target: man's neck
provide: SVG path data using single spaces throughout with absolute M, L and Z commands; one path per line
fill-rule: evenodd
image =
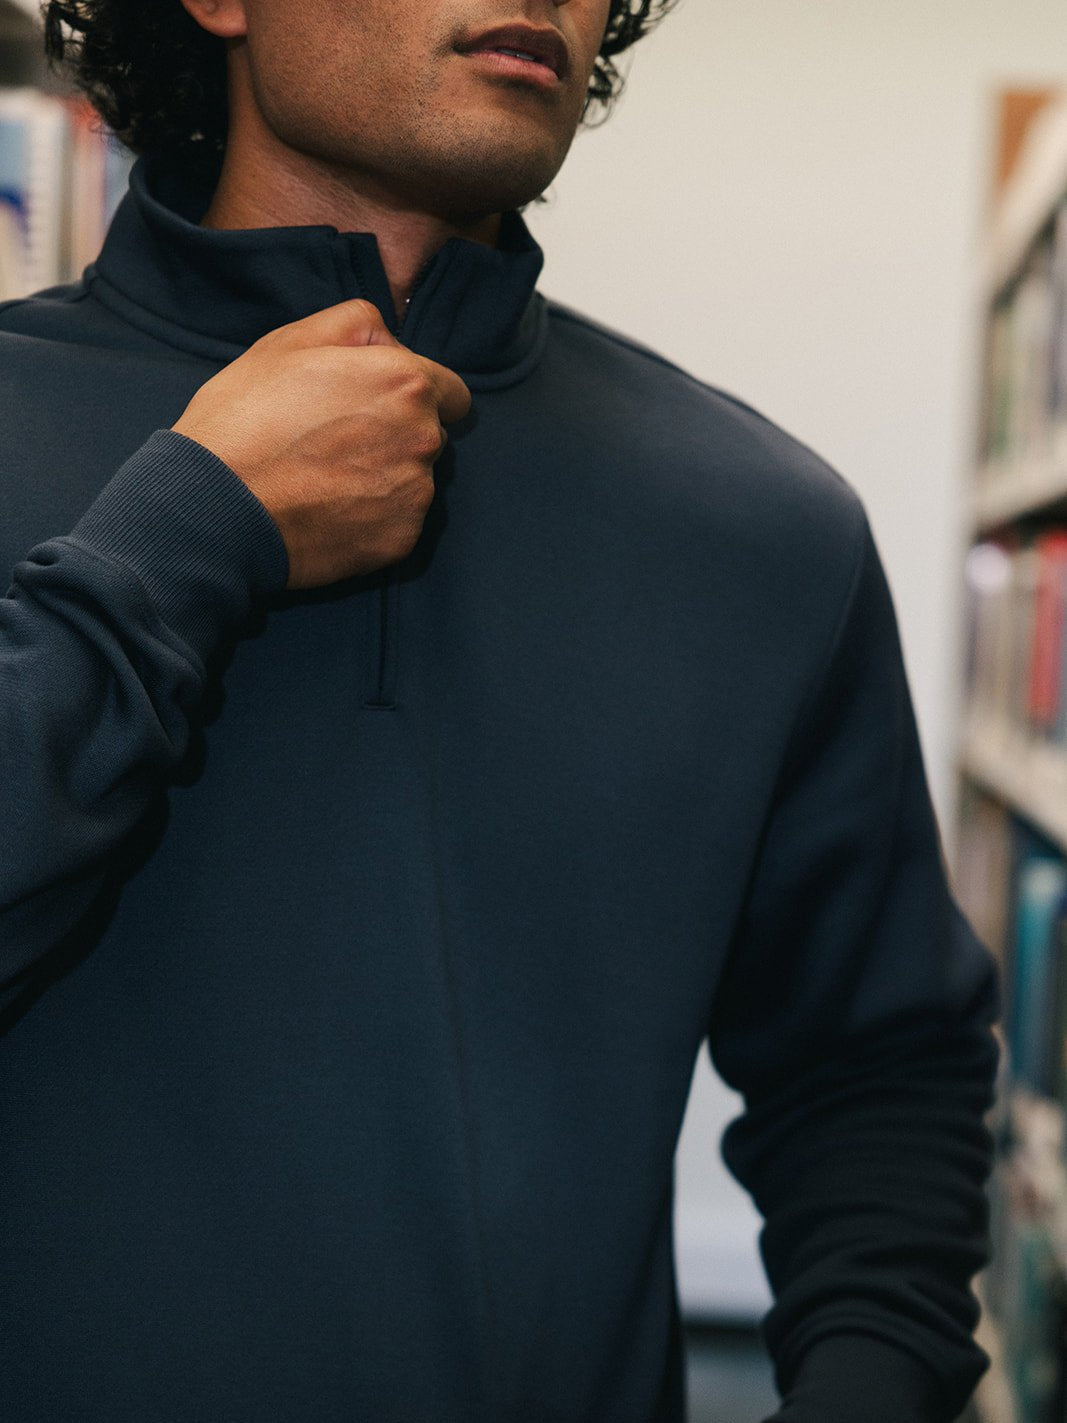
M 376 236 L 398 323 L 402 320 L 418 273 L 452 235 L 495 246 L 498 242 L 501 214 L 493 214 L 468 227 L 454 225 L 427 213 L 390 203 L 386 195 L 370 195 L 319 171 L 286 164 L 280 170 L 270 163 L 238 161 L 231 148 L 227 152 L 213 198 L 199 225 L 207 228 L 226 229 L 329 224 L 344 232 L 372 232 Z

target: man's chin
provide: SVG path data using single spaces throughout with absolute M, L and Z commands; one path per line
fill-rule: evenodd
M 562 161 L 546 161 L 543 154 L 535 162 L 525 157 L 497 152 L 472 161 L 468 154 L 462 163 L 443 164 L 418 184 L 419 205 L 447 222 L 459 226 L 474 224 L 493 214 L 523 207 L 539 198 L 555 177 Z

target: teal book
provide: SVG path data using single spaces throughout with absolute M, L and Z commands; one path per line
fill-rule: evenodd
M 1051 1098 L 1056 1095 L 1058 1084 L 1053 1043 L 1055 1008 L 1054 956 L 1053 930 L 1067 896 L 1067 865 L 1062 858 L 1039 856 L 1025 860 L 1019 867 L 1008 1035 L 1014 1078 Z
M 1057 911 L 1051 927 L 1052 983 L 1050 994 L 1052 1023 L 1049 1072 L 1053 1095 L 1067 1111 L 1067 901 L 1062 901 Z

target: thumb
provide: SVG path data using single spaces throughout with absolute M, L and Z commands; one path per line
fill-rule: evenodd
M 302 319 L 280 326 L 269 334 L 283 340 L 288 346 L 311 347 L 327 345 L 400 345 L 387 326 L 378 308 L 368 300 L 357 297 L 319 310 Z

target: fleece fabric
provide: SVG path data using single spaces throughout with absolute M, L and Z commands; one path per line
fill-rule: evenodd
M 0 305 L 0 556 L 7 592 L 0 604 L 0 966 L 3 989 L 0 1053 L 0 1418 L 41 1423 L 682 1423 L 686 1392 L 672 1240 L 675 1146 L 700 1049 L 745 1103 L 721 1142 L 725 1161 L 766 1218 L 760 1246 L 775 1301 L 762 1326 L 783 1399 L 778 1423 L 950 1423 L 986 1367 L 970 1280 L 987 1259 L 988 1111 L 997 1067 L 998 970 L 950 891 L 918 739 L 893 602 L 861 497 L 815 454 L 745 404 L 536 290 L 543 254 L 518 210 L 506 214 L 496 248 L 454 237 L 426 265 L 397 337 L 460 373 L 474 396 L 436 467 L 436 494 L 414 552 L 380 572 L 309 592 L 288 592 L 285 544 L 267 510 L 220 457 L 171 428 L 197 389 L 269 330 L 351 297 L 368 297 L 397 329 L 375 236 L 321 225 L 219 231 L 198 225 L 212 194 L 152 151 L 140 156 L 98 256 L 78 280 Z

